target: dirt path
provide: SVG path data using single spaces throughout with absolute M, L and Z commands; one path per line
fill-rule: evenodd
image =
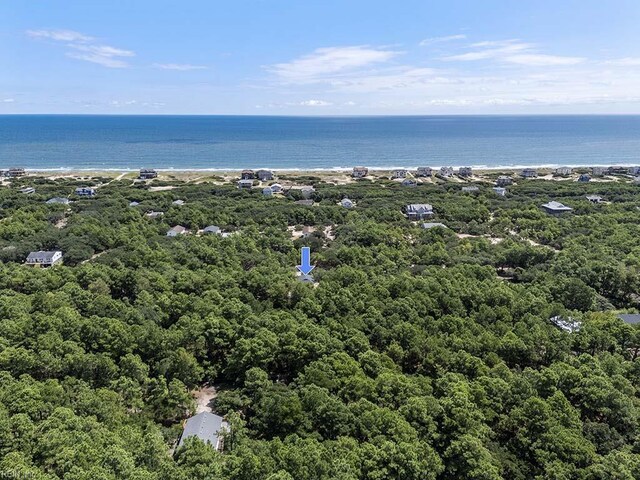
M 210 402 L 217 397 L 217 390 L 212 386 L 207 386 L 193 392 L 192 393 L 195 398 L 197 407 L 196 408 L 196 414 L 204 412 L 211 412 Z

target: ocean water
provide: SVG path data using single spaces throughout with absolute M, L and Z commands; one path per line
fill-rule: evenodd
M 162 169 L 238 169 L 245 168 L 302 169 L 335 169 L 363 165 L 373 168 L 462 165 L 489 168 L 531 166 L 626 165 L 640 164 L 640 116 L 427 116 L 385 117 L 276 117 L 254 116 L 107 116 L 65 115 L 0 115 L 0 168 L 21 167 L 32 169 L 105 169 L 126 170 L 144 167 Z

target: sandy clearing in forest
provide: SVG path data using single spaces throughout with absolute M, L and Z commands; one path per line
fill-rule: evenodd
M 196 401 L 196 414 L 212 411 L 210 404 L 217 396 L 217 391 L 215 387 L 211 386 L 205 386 L 201 388 L 192 392 L 192 394 Z

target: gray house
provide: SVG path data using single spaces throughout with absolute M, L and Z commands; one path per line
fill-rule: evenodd
M 513 180 L 511 176 L 500 175 L 496 180 L 496 186 L 501 187 L 508 186 L 513 184 Z
M 273 172 L 269 170 L 261 169 L 256 172 L 256 174 L 257 178 L 261 181 L 268 181 L 273 180 L 274 176 Z
M 70 202 L 71 201 L 67 198 L 59 197 L 54 197 L 46 201 L 47 204 L 69 204 Z
M 433 171 L 431 167 L 418 167 L 416 172 L 416 176 L 419 177 L 431 177 L 433 173 Z
M 429 218 L 434 214 L 432 205 L 428 204 L 411 204 L 406 206 L 406 214 L 409 219 L 414 220 Z
M 222 232 L 219 226 L 211 225 L 203 229 L 203 233 L 206 234 L 215 234 L 220 235 Z
M 470 167 L 460 167 L 458 173 L 459 176 L 464 177 L 471 177 L 472 175 L 472 168 Z
M 556 201 L 552 201 L 542 205 L 542 208 L 548 213 L 553 215 L 557 215 L 572 211 L 574 209 Z
M 139 173 L 139 179 L 145 179 L 143 180 L 156 178 L 158 175 L 156 170 L 152 169 L 141 169 Z
M 354 206 L 354 205 L 353 201 L 348 198 L 344 198 L 340 201 L 340 205 L 345 208 L 353 208 Z
M 410 178 L 406 178 L 401 182 L 402 186 L 409 187 L 416 187 L 417 185 L 417 181 L 414 179 Z
M 397 169 L 392 172 L 392 178 L 395 179 L 406 178 L 407 174 L 408 174 L 408 170 L 404 169 Z
M 601 196 L 597 195 L 587 195 L 586 198 L 589 202 L 594 203 L 601 203 L 603 199 L 602 198 Z
M 184 429 L 177 447 L 181 447 L 188 438 L 196 437 L 205 443 L 210 445 L 218 451 L 222 451 L 223 447 L 223 434 L 230 430 L 229 424 L 225 421 L 223 417 L 207 412 L 202 412 L 186 420 L 184 425 Z
M 443 177 L 451 177 L 455 174 L 454 173 L 453 167 L 448 166 L 444 166 L 440 168 L 440 175 Z
M 536 170 L 532 168 L 526 168 L 521 171 L 520 175 L 524 178 L 536 178 L 538 174 Z
M 63 255 L 61 251 L 38 251 L 34 252 L 30 252 L 26 260 L 26 264 L 31 266 L 38 267 L 49 267 L 62 262 Z
M 368 168 L 364 167 L 354 167 L 352 173 L 352 177 L 357 178 L 363 178 L 367 176 L 368 174 Z

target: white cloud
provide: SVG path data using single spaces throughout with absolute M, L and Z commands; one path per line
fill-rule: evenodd
M 57 41 L 72 42 L 90 42 L 94 40 L 93 37 L 88 36 L 78 32 L 70 30 L 27 30 L 27 35 L 33 38 L 43 38 Z
M 169 70 L 184 71 L 197 70 L 206 69 L 206 66 L 187 64 L 178 64 L 170 63 L 168 64 L 153 64 L 154 67 L 160 69 Z
M 540 54 L 522 54 L 518 55 L 513 55 L 504 57 L 503 60 L 507 62 L 530 66 L 544 66 L 567 65 L 575 65 L 584 62 L 586 58 L 579 57 L 559 56 Z
M 70 50 L 65 53 L 68 57 L 89 62 L 94 63 L 110 68 L 125 68 L 129 64 L 122 58 L 127 58 L 135 56 L 135 52 L 97 43 L 95 38 L 81 33 L 69 30 L 27 30 L 27 35 L 33 38 L 40 39 L 49 39 L 62 44 Z
M 2 100 L 2 103 L 14 103 L 15 101 L 15 99 L 11 98 L 6 98 Z
M 303 101 L 299 103 L 300 106 L 321 107 L 333 105 L 331 104 L 333 103 L 321 100 L 312 99 L 310 100 Z
M 366 46 L 349 46 L 347 47 L 338 47 L 320 48 L 309 54 L 298 58 L 287 63 L 280 63 L 269 67 L 270 71 L 275 74 L 283 81 L 291 83 L 313 83 L 327 76 L 346 72 L 380 63 L 386 62 L 401 53 L 383 48 L 378 48 Z
M 418 44 L 421 46 L 428 46 L 434 44 L 447 42 L 466 39 L 468 37 L 463 34 L 456 34 L 458 35 L 453 35 L 437 37 L 429 38 L 423 40 Z
M 491 59 L 502 62 L 534 67 L 541 66 L 553 66 L 574 65 L 584 62 L 586 59 L 582 57 L 551 55 L 538 53 L 536 45 L 528 43 L 516 39 L 476 42 L 467 47 L 476 50 L 465 53 L 454 55 L 445 56 L 441 60 L 450 61 L 474 61 Z
M 640 66 L 640 57 L 627 57 L 623 58 L 606 61 L 605 64 L 616 66 Z

